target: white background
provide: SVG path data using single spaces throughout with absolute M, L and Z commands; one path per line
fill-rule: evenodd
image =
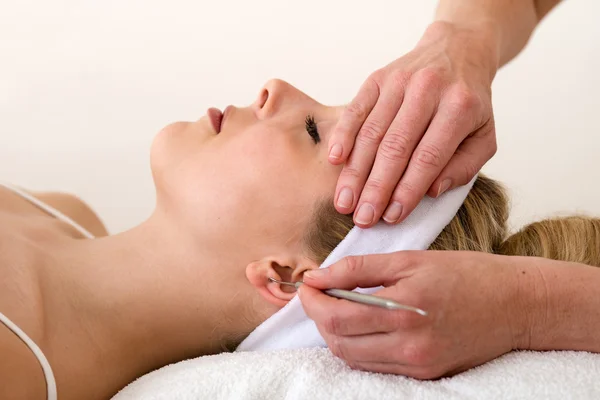
M 180 0 L 77 0 L 0 1 L 0 179 L 35 190 L 60 190 L 78 194 L 99 213 L 113 233 L 126 229 L 146 218 L 154 206 L 154 191 L 148 163 L 150 143 L 155 133 L 169 121 L 198 119 L 209 106 L 248 105 L 264 82 L 273 77 L 285 79 L 325 104 L 347 104 L 367 75 L 412 49 L 433 15 L 436 2 L 408 0 L 306 0 L 293 2 L 281 0 L 226 1 Z M 600 3 L 595 0 L 566 0 L 539 27 L 524 53 L 498 73 L 493 88 L 499 152 L 483 170 L 508 185 L 513 198 L 512 224 L 518 226 L 535 218 L 560 213 L 585 212 L 600 216 L 599 119 L 600 67 Z

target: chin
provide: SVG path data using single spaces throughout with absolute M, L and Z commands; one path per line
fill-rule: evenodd
M 205 120 L 195 122 L 177 122 L 167 125 L 156 134 L 151 145 L 150 154 L 150 167 L 157 192 L 176 193 L 180 188 L 174 187 L 183 179 L 191 179 L 188 175 L 195 174 L 196 162 L 189 163 L 190 160 L 198 160 L 204 146 L 214 134 Z
M 155 184 L 159 187 L 164 180 L 165 172 L 169 170 L 177 155 L 177 148 L 181 146 L 179 137 L 189 123 L 185 122 L 176 122 L 168 125 L 161 129 L 155 136 L 152 142 L 150 150 L 150 165 Z

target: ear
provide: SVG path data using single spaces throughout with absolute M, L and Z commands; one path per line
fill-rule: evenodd
M 248 264 L 246 268 L 246 276 L 250 282 L 268 302 L 280 307 L 285 306 L 296 294 L 296 289 L 290 286 L 284 285 L 269 281 L 269 277 L 277 280 L 289 282 L 296 282 L 301 280 L 304 272 L 310 269 L 315 269 L 319 267 L 315 262 L 304 257 L 293 258 L 287 257 L 267 257 L 260 260 Z

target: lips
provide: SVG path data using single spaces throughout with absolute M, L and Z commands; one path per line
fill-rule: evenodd
M 219 109 L 212 107 L 207 110 L 207 115 L 211 123 L 217 134 L 220 133 L 224 114 Z

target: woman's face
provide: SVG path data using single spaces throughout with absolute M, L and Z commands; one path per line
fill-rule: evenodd
M 312 220 L 315 207 L 319 201 L 332 199 L 341 166 L 332 166 L 327 160 L 328 137 L 341 112 L 341 107 L 329 107 L 322 105 L 289 84 L 280 80 L 271 80 L 261 89 L 255 102 L 244 108 L 228 107 L 220 127 L 215 128 L 207 115 L 196 122 L 178 122 L 165 127 L 157 136 L 152 147 L 152 168 L 157 190 L 158 207 L 168 212 L 194 231 L 202 243 L 230 254 L 237 252 L 239 257 L 250 260 L 287 251 L 303 252 L 303 239 Z M 307 119 L 314 118 L 315 125 L 309 124 L 307 132 Z

